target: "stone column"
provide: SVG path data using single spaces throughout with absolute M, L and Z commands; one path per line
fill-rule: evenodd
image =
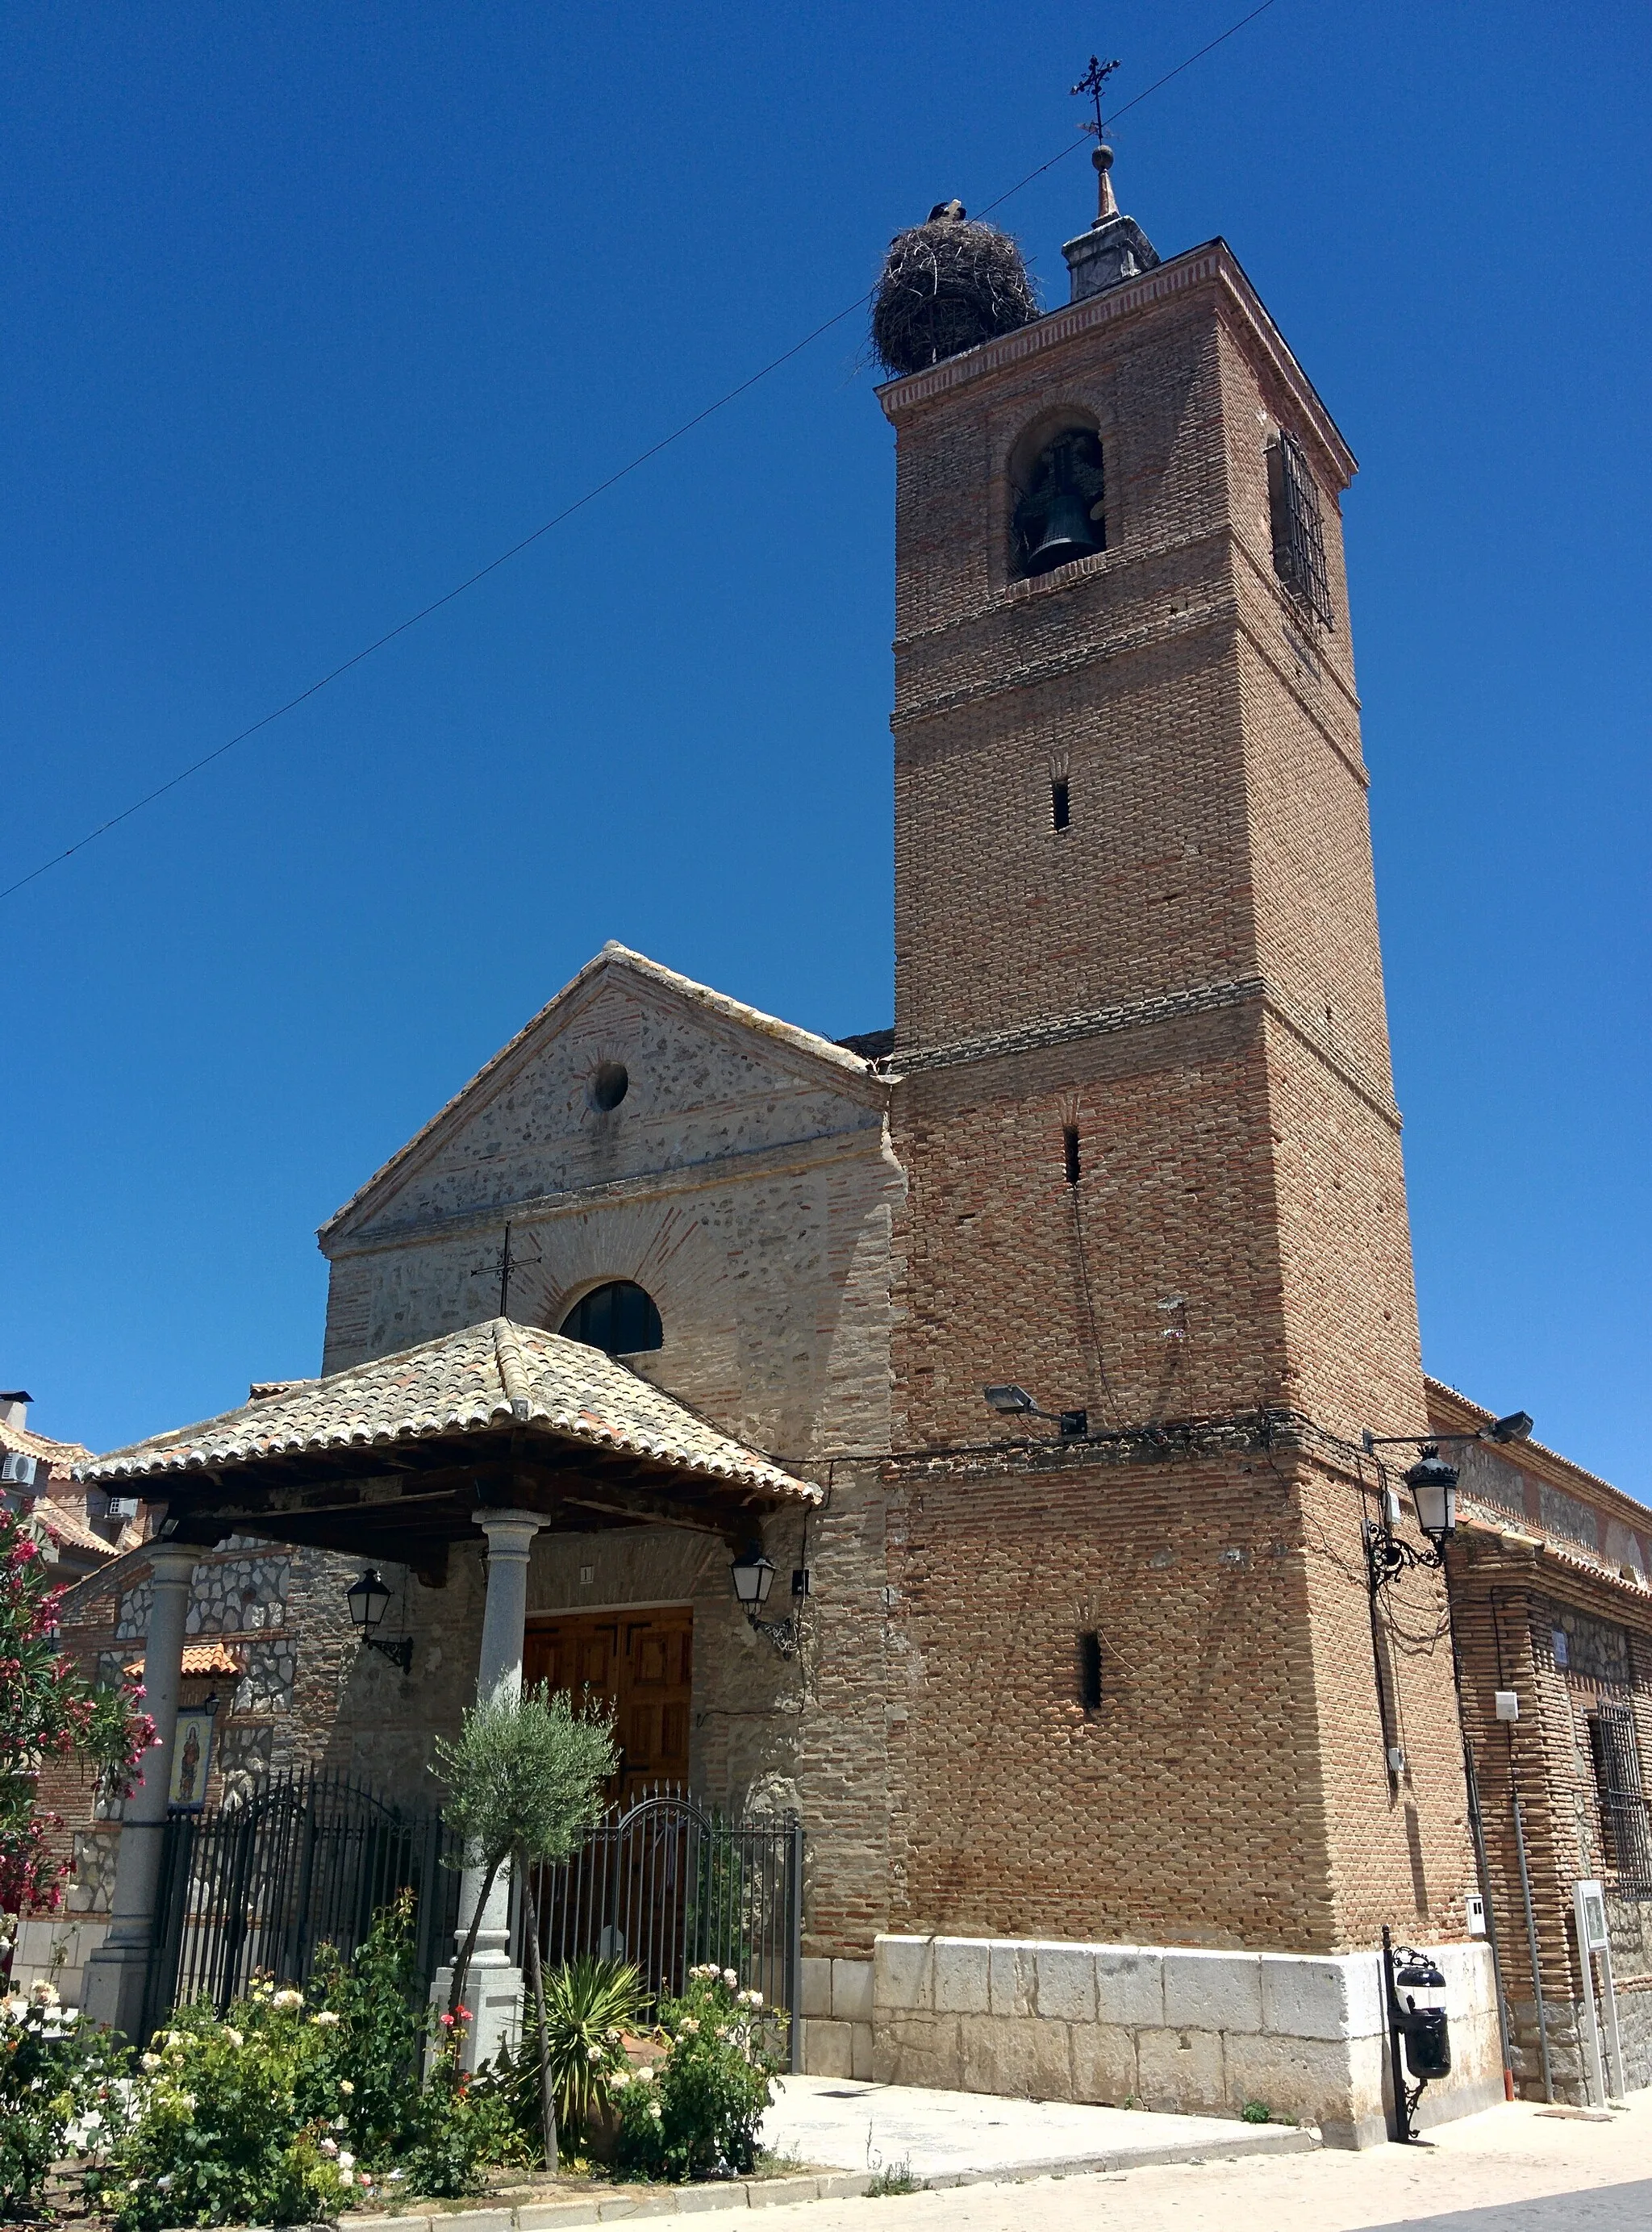
M 534 1536 L 544 1523 L 542 1515 L 526 1510 L 483 1510 L 476 1519 L 489 1540 L 485 1605 L 477 1673 L 477 1702 L 499 1695 L 521 1696 L 528 1564 Z M 473 2068 L 495 2057 L 502 2043 L 514 2041 L 519 2024 L 523 1973 L 510 1959 L 509 1927 L 510 1878 L 508 1867 L 496 1878 L 482 1919 L 463 1997 L 473 2017 L 464 2048 L 464 2064 Z M 482 1889 L 482 1871 L 466 1868 L 462 1881 L 457 1940 L 462 1946 Z M 450 1968 L 437 1976 L 432 1994 L 444 2009 L 452 1988 Z
M 86 2018 L 123 2033 L 136 2044 L 141 2021 L 171 1780 L 186 1622 L 197 1547 L 160 1543 L 152 1552 L 152 1603 L 144 1655 L 145 1708 L 153 1718 L 159 1740 L 141 1762 L 141 1781 L 125 1802 L 107 1935 L 86 1964 L 81 1994 Z

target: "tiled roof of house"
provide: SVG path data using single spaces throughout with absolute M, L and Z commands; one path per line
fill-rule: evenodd
M 606 1451 L 648 1458 L 698 1475 L 758 1488 L 782 1499 L 816 1502 L 821 1492 L 716 1428 L 621 1363 L 591 1346 L 498 1318 L 260 1399 L 210 1421 L 149 1438 L 84 1463 L 79 1476 L 95 1483 L 165 1479 L 166 1475 L 233 1465 L 268 1456 L 390 1444 L 405 1440 L 528 1424 Z
M 218 1676 L 238 1676 L 242 1671 L 242 1660 L 220 1640 L 184 1645 L 179 1670 L 183 1677 Z M 122 1673 L 131 1680 L 140 1679 L 144 1672 L 145 1659 L 140 1656 L 123 1665 Z
M 42 1470 L 64 1479 L 70 1478 L 74 1467 L 92 1457 L 93 1452 L 83 1445 L 55 1440 L 22 1426 L 9 1424 L 0 1419 L 0 1450 L 14 1451 L 36 1457 Z
M 83 1552 L 94 1553 L 101 1560 L 110 1560 L 115 1554 L 115 1543 L 106 1536 L 98 1534 L 87 1522 L 84 1510 L 49 1495 L 40 1495 L 34 1502 L 29 1513 L 36 1525 L 49 1531 L 62 1545 Z

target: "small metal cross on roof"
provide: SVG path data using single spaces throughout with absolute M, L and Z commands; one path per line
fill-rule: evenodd
M 523 1257 L 513 1253 L 511 1243 L 511 1223 L 507 1222 L 504 1228 L 503 1243 L 494 1262 L 473 1270 L 470 1276 L 497 1276 L 500 1288 L 498 1316 L 509 1317 L 509 1294 L 512 1275 L 517 1269 L 542 1262 L 542 1254 L 538 1252 L 530 1257 Z
M 1092 125 L 1087 121 L 1082 127 L 1085 132 L 1091 133 L 1099 141 L 1104 135 L 1102 104 L 1103 89 L 1106 81 L 1121 65 L 1117 58 L 1103 63 L 1092 54 L 1086 73 L 1070 90 L 1073 95 L 1088 95 L 1093 100 L 1096 118 Z

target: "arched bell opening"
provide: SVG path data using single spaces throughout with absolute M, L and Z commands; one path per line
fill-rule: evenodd
M 1010 572 L 1017 578 L 1035 577 L 1106 548 L 1103 449 L 1096 423 L 1074 413 L 1066 423 L 1045 424 L 1024 437 L 1011 461 L 1012 514 L 1010 533 Z

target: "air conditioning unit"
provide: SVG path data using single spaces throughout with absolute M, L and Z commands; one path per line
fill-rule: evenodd
M 17 1451 L 5 1451 L 0 1460 L 0 1482 L 8 1486 L 21 1488 L 32 1488 L 36 1482 L 37 1461 L 34 1457 Z
M 107 1511 L 108 1519 L 130 1522 L 137 1518 L 139 1509 L 139 1500 L 134 1496 L 111 1496 L 107 1499 Z

